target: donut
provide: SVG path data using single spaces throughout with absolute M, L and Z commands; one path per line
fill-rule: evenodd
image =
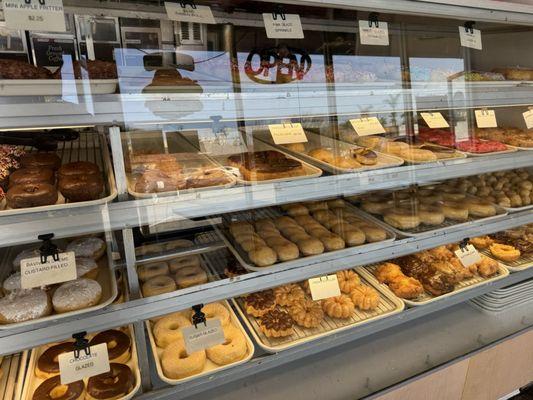
M 13 269 L 16 271 L 20 271 L 20 267 L 21 261 L 25 259 L 29 259 L 33 258 L 40 257 L 40 252 L 38 248 L 33 248 L 35 249 L 26 249 L 21 252 L 17 255 L 13 261 Z
M 299 251 L 298 246 L 293 243 L 287 241 L 287 243 L 278 245 L 271 246 L 276 253 L 278 259 L 282 262 L 293 260 L 299 258 Z
M 450 201 L 444 201 L 442 205 L 442 211 L 447 219 L 459 221 L 467 221 L 469 214 L 469 210 L 463 203 Z
M 443 223 L 445 219 L 445 216 L 441 209 L 442 207 L 429 205 L 421 204 L 418 209 L 418 215 L 420 219 L 422 224 L 435 226 Z
M 443 192 L 441 196 L 443 200 L 456 201 L 460 201 L 465 199 L 466 197 L 466 195 L 464 193 L 460 192 Z
M 90 258 L 86 258 L 80 257 L 75 260 L 76 264 L 77 278 L 81 278 L 96 279 L 99 273 L 99 269 L 98 265 L 94 259 Z
M 405 150 L 409 150 L 409 145 L 405 143 L 401 142 L 387 142 L 383 144 L 383 151 L 387 153 L 399 156 L 401 152 Z
M 355 159 L 351 157 L 337 156 L 337 158 L 336 156 L 331 164 L 339 168 L 346 169 L 353 169 L 360 168 L 361 164 Z
M 512 246 L 498 243 L 494 243 L 489 246 L 490 253 L 500 260 L 508 262 L 512 262 L 517 260 L 521 255 L 521 251 Z
M 76 257 L 80 257 L 91 258 L 97 260 L 103 256 L 106 250 L 106 243 L 102 239 L 95 237 L 87 237 L 85 238 L 79 238 L 74 240 L 67 245 L 66 251 L 69 252 L 71 251 L 75 253 Z
M 297 244 L 300 251 L 304 256 L 308 256 L 322 254 L 325 249 L 323 243 L 319 240 L 315 238 L 310 238 L 297 241 Z
M 432 151 L 428 150 L 421 149 L 415 148 L 407 148 L 409 149 L 404 149 L 400 151 L 398 155 L 402 158 L 407 161 L 414 162 L 422 162 L 435 161 L 439 158 Z
M 57 189 L 53 185 L 46 183 L 31 183 L 27 184 L 21 184 L 13 186 L 9 188 L 5 198 L 6 198 L 6 203 L 8 207 L 13 209 L 37 207 L 56 204 L 58 200 L 58 194 Z
M 361 230 L 362 230 L 365 235 L 365 241 L 371 243 L 376 242 L 383 241 L 387 239 L 387 232 L 383 229 L 379 227 L 363 224 L 362 224 L 357 227 Z
M 143 296 L 147 297 L 159 295 L 165 293 L 171 292 L 177 290 L 175 280 L 168 276 L 157 276 L 146 281 L 142 286 L 142 290 Z
M 259 321 L 259 326 L 262 332 L 268 337 L 272 337 L 279 338 L 289 336 L 294 333 L 294 321 L 290 315 L 287 312 L 276 309 L 273 309 L 262 316 Z
M 180 339 L 166 346 L 161 356 L 161 365 L 165 376 L 170 379 L 180 379 L 201 373 L 205 367 L 206 361 L 206 355 L 205 351 L 198 351 L 191 354 L 187 354 L 183 339 Z
M 289 307 L 289 313 L 297 325 L 301 326 L 305 328 L 315 328 L 319 326 L 323 320 L 324 314 L 320 302 L 316 302 L 308 299 L 304 299 L 300 301 L 293 304 Z
M 380 297 L 379 293 L 374 289 L 368 286 L 363 285 L 359 285 L 350 290 L 350 298 L 356 307 L 363 311 L 368 311 L 376 309 L 379 305 Z
M 186 267 L 200 267 L 200 259 L 198 255 L 191 255 L 193 256 L 188 256 L 175 258 L 167 262 L 171 273 L 175 273 L 180 269 Z
M 152 330 L 157 346 L 162 348 L 166 348 L 171 343 L 183 338 L 182 328 L 192 325 L 191 319 L 186 317 L 183 313 L 177 312 L 160 318 L 154 325 Z
M 305 298 L 305 294 L 303 290 L 299 285 L 293 284 L 286 285 L 280 286 L 274 289 L 274 294 L 276 303 L 282 307 L 287 306 L 289 307 L 296 303 L 302 302 Z
M 53 170 L 58 170 L 61 165 L 61 159 L 54 153 L 38 152 L 36 153 L 28 153 L 24 155 L 20 158 L 20 163 L 21 167 L 28 168 L 49 168 Z
M 4 293 L 8 294 L 16 290 L 22 289 L 21 288 L 21 274 L 20 272 L 16 272 L 11 275 L 6 279 L 4 281 L 2 285 L 3 291 L 4 289 Z
M 86 161 L 78 161 L 67 163 L 61 166 L 58 171 L 58 175 L 59 179 L 75 176 L 79 176 L 100 175 L 100 171 L 97 165 L 93 163 Z
M 135 386 L 135 378 L 133 373 L 129 366 L 114 362 L 110 364 L 110 370 L 109 372 L 94 376 L 89 378 L 87 386 L 86 400 L 111 400 L 125 397 Z
M 55 174 L 53 170 L 49 168 L 37 168 L 34 167 L 30 168 L 22 168 L 15 171 L 9 175 L 9 186 L 7 187 L 12 187 L 16 185 L 23 184 L 46 183 L 53 185 L 55 182 Z
M 366 240 L 366 235 L 362 229 L 351 226 L 347 226 L 344 231 L 337 232 L 333 230 L 334 232 L 339 234 L 344 240 L 349 247 L 363 244 Z
M 185 288 L 205 283 L 208 281 L 207 274 L 203 268 L 199 266 L 193 266 L 191 267 L 185 267 L 178 269 L 175 275 L 175 279 L 176 283 L 179 288 Z
M 104 181 L 100 175 L 78 175 L 74 176 L 60 177 L 58 181 L 58 188 L 62 195 L 70 202 L 76 202 L 89 201 L 99 199 L 104 191 Z
M 62 313 L 74 311 L 91 307 L 99 303 L 102 296 L 102 289 L 99 283 L 91 279 L 82 278 L 67 282 L 60 285 L 55 291 L 52 298 L 52 302 L 54 309 L 57 313 Z
M 381 214 L 393 204 L 393 202 L 391 201 L 385 201 L 378 199 L 376 200 L 364 200 L 361 204 L 361 208 L 365 211 L 371 214 Z
M 376 165 L 378 161 L 378 157 L 376 153 L 372 150 L 368 148 L 359 148 L 355 149 L 352 149 L 352 155 L 355 156 L 356 161 L 363 165 Z
M 207 349 L 206 350 L 207 358 L 218 365 L 225 365 L 236 362 L 244 358 L 248 351 L 247 343 L 243 334 L 241 331 L 232 325 L 226 325 L 223 330 L 224 332 L 225 342 Z
M 277 262 L 277 255 L 275 251 L 269 247 L 266 246 L 250 252 L 249 251 L 248 256 L 252 263 L 259 267 L 264 267 L 269 266 Z
M 408 210 L 399 209 L 397 208 L 385 212 L 384 217 L 384 221 L 390 225 L 396 228 L 401 229 L 413 229 L 419 226 L 421 222 L 420 218 L 417 214 L 413 213 Z
M 477 248 L 479 249 L 483 249 L 487 248 L 492 244 L 494 243 L 494 240 L 488 236 L 482 236 L 480 237 L 476 237 L 469 240 L 469 243 L 473 245 Z
M 84 399 L 85 384 L 83 380 L 77 381 L 64 385 L 61 384 L 61 379 L 60 374 L 47 379 L 39 385 L 33 394 L 32 400 L 80 400 Z
M 497 212 L 495 207 L 490 202 L 478 199 L 466 199 L 465 205 L 467 206 L 470 215 L 478 217 L 488 217 L 496 215 Z
M 63 343 L 57 344 L 50 347 L 43 352 L 37 360 L 37 364 L 35 368 L 35 372 L 36 376 L 42 379 L 46 379 L 58 374 L 60 373 L 59 366 L 58 355 L 66 353 L 73 352 L 75 348 L 73 342 L 65 342 Z
M 324 312 L 329 316 L 334 318 L 347 319 L 354 313 L 355 307 L 352 301 L 349 296 L 345 295 L 339 295 L 341 296 L 333 297 L 329 298 L 322 301 L 322 307 Z
M 48 295 L 44 290 L 38 289 L 30 289 L 32 290 L 15 291 L 0 299 L 0 324 L 6 324 L 17 323 L 44 317 L 51 314 L 52 308 Z
M 145 282 L 155 277 L 167 275 L 169 272 L 169 265 L 165 262 L 156 262 L 142 265 L 137 267 L 137 271 L 138 277 L 141 282 Z
M 331 164 L 333 163 L 334 159 L 334 155 L 332 151 L 328 149 L 324 148 L 319 148 L 309 151 L 308 155 L 311 157 L 326 163 Z
M 289 216 L 294 217 L 298 216 L 307 215 L 309 214 L 309 210 L 304 205 L 298 204 L 294 204 L 290 206 L 292 207 L 287 208 L 286 211 Z
M 288 144 L 284 144 L 283 147 L 287 149 L 292 151 L 301 153 L 305 152 L 305 144 L 303 143 L 290 143 Z
M 358 274 L 351 270 L 343 270 L 345 271 L 340 271 L 336 273 L 337 279 L 338 279 L 339 287 L 342 293 L 350 293 L 354 289 L 361 284 L 360 278 Z
M 239 242 L 240 246 L 247 252 L 253 251 L 259 248 L 266 246 L 266 244 L 264 240 L 259 237 L 250 237 L 250 238 L 243 240 Z
M 131 340 L 129 335 L 119 330 L 108 330 L 99 333 L 90 340 L 90 346 L 94 346 L 99 344 L 106 343 L 108 351 L 109 360 L 116 363 L 126 363 L 131 357 Z

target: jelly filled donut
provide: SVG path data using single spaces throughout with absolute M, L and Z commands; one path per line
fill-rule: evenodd
M 79 238 L 74 240 L 67 245 L 66 251 L 69 252 L 71 251 L 75 253 L 76 257 L 80 257 L 91 258 L 97 260 L 103 256 L 105 252 L 106 248 L 106 244 L 102 239 L 94 237 L 88 237 L 84 238 Z
M 94 346 L 99 344 L 106 343 L 107 345 L 109 360 L 118 363 L 126 363 L 131 357 L 130 349 L 131 345 L 131 339 L 127 334 L 119 330 L 107 330 L 96 335 L 90 342 L 90 346 Z

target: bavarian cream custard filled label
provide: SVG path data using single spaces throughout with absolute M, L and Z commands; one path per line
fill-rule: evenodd
M 54 261 L 52 256 L 48 256 L 47 261 L 43 264 L 40 257 L 25 259 L 21 260 L 21 288 L 27 289 L 60 283 L 77 279 L 75 256 L 75 252 L 67 252 L 65 253 L 59 253 L 59 261 Z

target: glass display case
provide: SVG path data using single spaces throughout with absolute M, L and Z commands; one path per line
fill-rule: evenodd
M 253 377 L 286 382 L 280 371 L 294 370 L 306 376 L 288 384 L 287 393 L 306 393 L 323 384 L 332 398 L 379 396 L 383 390 L 487 348 L 533 327 L 531 284 L 533 267 L 533 6 L 485 0 L 471 6 L 432 1 L 386 1 L 372 5 L 347 0 L 280 2 L 238 0 L 169 2 L 135 1 L 90 3 L 67 0 L 58 9 L 68 21 L 67 32 L 31 31 L 25 21 L 0 21 L 0 257 L 0 351 L 1 391 L 10 399 L 28 399 L 61 386 L 67 372 L 48 355 L 81 352 L 107 342 L 109 369 L 79 376 L 68 389 L 96 397 L 95 385 L 103 385 L 114 394 L 108 398 L 239 398 L 260 387 Z M 41 10 L 24 18 L 46 20 L 52 11 Z M 274 384 L 264 391 L 266 399 L 282 396 Z M 407 349 L 400 358 L 397 342 Z M 514 389 L 529 382 L 513 381 Z M 451 328 L 440 332 L 435 323 Z

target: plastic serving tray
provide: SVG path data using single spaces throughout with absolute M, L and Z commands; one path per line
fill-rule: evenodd
M 28 355 L 28 351 L 24 351 L 24 352 L 11 355 L 10 356 L 0 357 L 0 367 L 2 371 L 2 374 L 0 378 L 0 398 L 4 400 L 20 400 L 22 392 L 25 374 Z
M 117 79 L 83 80 L 53 79 L 41 79 L 31 80 L 17 79 L 9 80 L 5 79 L 0 81 L 0 96 L 70 96 L 90 94 L 111 94 L 116 92 L 118 81 Z
M 50 345 L 32 349 L 24 382 L 24 386 L 21 398 L 21 400 L 31 400 L 34 392 L 44 380 L 35 375 L 35 369 L 39 357 Z M 141 384 L 141 378 L 138 363 L 136 344 L 133 328 L 128 325 L 129 334 L 131 341 L 131 357 L 129 361 L 124 364 L 129 366 L 135 377 L 135 384 L 133 389 L 128 395 L 116 398 L 116 400 L 129 400 L 135 395 L 140 388 Z M 96 336 L 94 335 L 88 335 L 89 338 Z M 86 386 L 88 379 L 84 379 Z

